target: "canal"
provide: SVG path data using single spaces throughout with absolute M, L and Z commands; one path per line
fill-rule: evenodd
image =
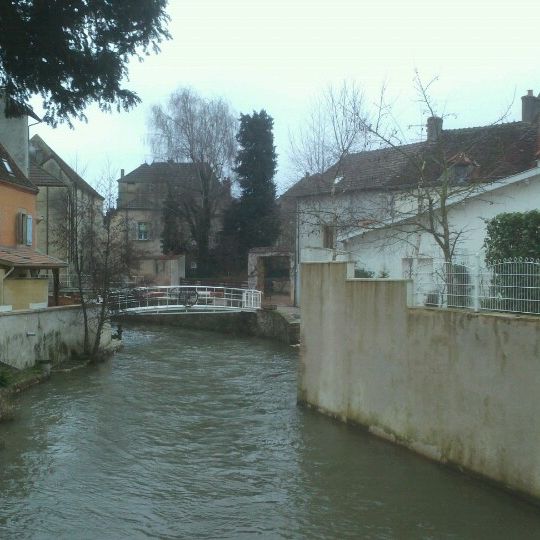
M 55 375 L 51 381 L 27 391 L 16 400 L 16 421 L 0 425 L 0 439 L 5 442 L 0 452 L 0 539 L 270 538 L 307 539 L 505 539 L 540 538 L 540 509 L 479 481 L 424 460 L 403 449 L 296 406 L 296 351 L 267 341 L 234 338 L 215 334 L 164 328 L 132 328 L 124 332 L 125 349 L 104 365 Z

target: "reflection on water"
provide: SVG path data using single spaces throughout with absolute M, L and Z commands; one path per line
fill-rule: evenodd
M 291 349 L 258 340 L 232 338 L 206 333 L 174 329 L 133 329 L 124 331 L 125 349 L 108 364 L 55 376 L 50 382 L 30 390 L 19 398 L 17 422 L 0 425 L 0 437 L 7 444 L 0 452 L 0 538 L 118 539 L 123 538 L 252 538 L 481 539 L 540 538 L 540 510 L 494 489 L 417 457 L 400 448 L 296 406 L 296 354 Z

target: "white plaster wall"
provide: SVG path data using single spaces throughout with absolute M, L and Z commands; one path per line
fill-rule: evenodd
M 381 217 L 386 213 L 387 203 L 387 195 L 372 191 L 367 192 L 349 192 L 332 195 L 328 194 L 299 199 L 298 206 L 299 232 L 299 249 L 314 248 L 323 248 L 323 225 L 338 225 L 338 248 L 340 247 L 339 236 L 344 232 L 356 226 L 359 220 L 366 218 Z
M 485 220 L 490 219 L 503 212 L 524 212 L 540 208 L 540 174 L 526 180 L 480 193 L 452 207 L 448 212 L 452 230 L 462 232 L 457 251 L 461 253 L 475 254 L 482 252 L 486 231 Z M 350 259 L 356 262 L 357 266 L 373 271 L 377 273 L 384 270 L 389 273 L 389 277 L 396 278 L 402 277 L 402 258 L 407 257 L 423 257 L 442 258 L 442 253 L 432 236 L 428 233 L 399 234 L 391 229 L 387 231 L 370 231 L 346 241 L 343 246 L 344 250 L 350 253 Z
M 302 266 L 301 356 L 299 370 L 298 396 L 300 400 L 343 420 L 363 424 L 376 434 L 404 445 L 435 460 L 452 463 L 535 497 L 540 497 L 540 461 L 537 456 L 540 440 L 540 401 L 537 396 L 540 385 L 540 318 L 407 307 L 408 282 L 403 280 L 347 280 L 347 265 L 343 263 L 311 263 Z
M 56 363 L 66 360 L 74 353 L 79 354 L 83 353 L 84 331 L 81 306 L 63 306 L 36 310 L 0 313 L 0 361 L 16 368 L 21 369 L 35 365 L 36 361 L 47 360 Z M 107 347 L 111 341 L 111 330 L 108 324 L 104 328 L 101 340 L 101 347 Z M 95 318 L 90 310 L 91 320 Z

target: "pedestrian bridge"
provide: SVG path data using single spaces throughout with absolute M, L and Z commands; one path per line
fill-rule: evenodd
M 220 286 L 202 286 L 180 285 L 173 286 L 140 287 L 116 292 L 111 296 L 109 304 L 111 311 L 115 314 L 146 314 L 220 312 L 254 311 L 261 308 L 262 292 L 254 289 L 231 288 Z

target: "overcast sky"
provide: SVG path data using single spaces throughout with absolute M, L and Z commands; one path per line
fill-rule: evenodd
M 55 129 L 42 125 L 32 128 L 31 134 L 38 132 L 66 161 L 80 169 L 86 168 L 85 178 L 95 185 L 108 159 L 116 172 L 123 168 L 128 172 L 153 157 L 145 140 L 149 110 L 153 104 L 162 103 L 173 90 L 181 86 L 191 86 L 203 96 L 224 96 L 237 112 L 247 113 L 264 108 L 274 119 L 274 132 L 279 160 L 278 185 L 282 188 L 293 181 L 287 159 L 290 130 L 295 130 L 305 116 L 311 101 L 329 85 L 352 79 L 363 89 L 368 100 L 375 100 L 382 84 L 386 83 L 396 119 L 405 126 L 423 121 L 413 89 L 414 69 L 418 70 L 424 80 L 439 77 L 432 91 L 439 111 L 453 115 L 445 119 L 445 127 L 465 127 L 490 123 L 497 119 L 515 97 L 508 120 L 520 120 L 522 96 L 529 88 L 540 94 L 540 6 L 537 0 L 431 0 L 427 1 L 377 0 L 169 0 L 171 40 L 163 44 L 160 55 L 147 57 L 143 63 L 131 62 L 128 87 L 138 93 L 143 102 L 131 112 L 105 114 L 94 108 L 87 109 L 88 124 L 75 122 L 74 130 L 62 125 Z

